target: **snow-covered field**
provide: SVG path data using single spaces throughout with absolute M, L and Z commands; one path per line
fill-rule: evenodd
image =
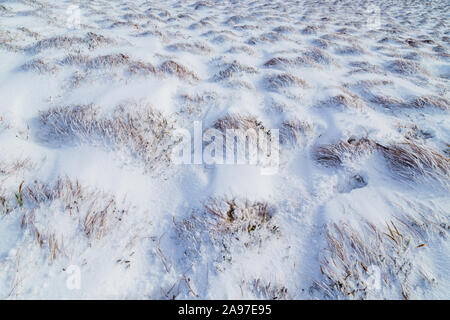
M 0 298 L 5 299 L 104 299 L 450 299 L 450 114 L 450 6 L 448 1 L 358 1 L 179 0 L 149 1 L 92 0 L 88 1 L 0 0 Z M 205 130 L 254 129 L 280 144 L 276 171 L 265 175 L 260 164 L 213 164 L 202 161 L 179 165 L 171 156 L 180 145 L 179 129 L 189 130 L 194 140 L 195 123 Z

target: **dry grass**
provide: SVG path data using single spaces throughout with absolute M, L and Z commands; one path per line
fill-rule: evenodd
M 395 83 L 391 80 L 377 80 L 371 79 L 369 80 L 359 80 L 355 82 L 351 83 L 348 83 L 344 84 L 345 89 L 346 88 L 350 88 L 363 89 L 363 90 L 371 88 L 378 86 L 385 86 L 392 85 Z M 369 72 L 371 71 L 365 70 L 363 71 L 365 72 Z M 364 68 L 366 67 L 362 67 L 360 68 Z
M 318 104 L 319 107 L 324 107 L 343 108 L 362 109 L 365 105 L 361 98 L 357 95 L 342 87 L 343 93 L 333 96 L 323 101 L 320 101 Z
M 243 53 L 247 54 L 251 56 L 255 54 L 254 50 L 251 47 L 247 46 L 233 46 L 226 52 L 231 53 Z
M 157 37 L 163 42 L 167 42 L 169 41 L 166 35 L 160 31 L 158 30 L 153 30 L 151 31 L 146 31 L 136 34 L 136 37 L 142 37 L 153 36 Z
M 345 141 L 342 140 L 335 144 L 331 144 L 319 146 L 315 148 L 313 152 L 313 156 L 314 160 L 323 165 L 329 167 L 338 167 L 343 165 L 346 160 L 351 160 L 364 155 L 372 153 L 375 150 L 376 146 L 374 142 L 368 139 L 364 138 L 357 140 L 352 138 Z
M 407 44 L 411 47 L 415 48 L 419 48 L 421 45 L 419 41 L 411 38 L 409 38 L 405 40 L 406 45 Z
M 308 25 L 310 26 L 306 26 L 301 32 L 302 34 L 309 35 L 313 35 L 317 33 L 317 31 L 321 29 L 319 26 Z
M 51 63 L 43 61 L 42 59 L 35 59 L 33 60 L 28 62 L 22 65 L 20 68 L 23 71 L 34 71 L 40 73 L 50 73 L 54 74 L 58 69 L 56 66 L 51 64 Z
M 233 29 L 238 31 L 245 30 L 260 30 L 261 28 L 260 26 L 247 24 L 243 24 L 241 25 L 237 25 L 233 26 Z
M 1 187 L 8 180 L 13 180 L 22 179 L 25 173 L 29 172 L 35 168 L 35 164 L 28 158 L 21 158 L 23 159 L 0 161 L 0 216 L 4 214 L 8 214 L 16 208 L 21 205 L 23 201 L 21 198 L 21 187 L 19 187 L 19 193 L 15 193 L 16 197 L 11 197 L 9 193 Z
M 370 73 L 379 74 L 383 73 L 383 69 L 380 66 L 372 64 L 366 61 L 356 61 L 350 63 L 349 66 L 353 68 L 349 73 L 349 74 L 360 73 Z
M 286 66 L 292 65 L 294 64 L 294 60 L 292 59 L 281 57 L 274 57 L 264 63 L 264 66 L 268 67 L 279 66 L 277 67 L 284 66 L 288 65 Z
M 187 69 L 187 68 L 180 64 L 172 60 L 167 60 L 160 65 L 159 70 L 160 72 L 174 75 L 181 79 L 185 80 L 198 81 L 200 80 L 198 76 L 193 72 Z
M 8 197 L 5 191 L 1 187 L 0 190 L 0 215 L 6 215 L 13 210 L 13 209 L 15 205 Z
M 353 298 L 360 299 L 386 296 L 387 291 L 391 291 L 399 298 L 408 299 L 412 297 L 408 287 L 418 282 L 426 286 L 433 284 L 435 280 L 431 274 L 421 267 L 417 261 L 421 261 L 417 256 L 427 247 L 429 242 L 436 238 L 447 240 L 450 229 L 449 217 L 445 211 L 434 206 L 428 206 L 405 197 L 399 196 L 392 204 L 394 208 L 395 215 L 391 221 L 386 221 L 385 226 L 377 226 L 364 220 L 357 229 L 347 223 L 329 224 L 325 227 L 326 239 L 326 246 L 321 254 L 322 258 L 320 268 L 323 278 L 319 281 L 314 281 L 313 289 L 317 289 L 330 298 Z M 371 269 L 375 266 L 380 272 L 380 288 L 374 288 L 368 278 L 372 274 Z
M 428 75 L 428 72 L 424 69 L 416 62 L 405 60 L 398 59 L 393 61 L 392 61 L 386 65 L 386 69 L 394 73 L 411 76 L 424 76 Z
M 226 150 L 224 150 L 224 155 L 227 160 L 237 158 L 238 163 L 246 163 L 247 160 L 252 164 L 264 165 L 263 164 L 264 155 L 267 154 L 267 144 L 272 138 L 271 131 L 265 128 L 262 122 L 252 115 L 232 114 L 227 114 L 226 116 L 218 119 L 213 123 L 213 128 L 219 130 L 223 135 L 223 139 L 226 143 Z
M 418 243 L 417 247 L 424 247 L 428 239 L 432 239 L 436 235 L 446 240 L 448 239 L 448 233 L 450 230 L 450 223 L 449 218 L 444 209 L 444 210 L 437 208 L 431 208 L 425 205 L 418 203 L 413 204 L 414 214 L 407 213 L 407 209 L 405 205 L 395 204 L 394 205 L 398 213 L 395 217 L 396 223 L 405 228 L 413 237 L 417 239 Z M 411 202 L 407 201 L 407 205 L 411 208 Z M 398 198 L 404 201 L 407 199 Z
M 150 63 L 143 62 L 139 61 L 137 61 L 130 64 L 128 70 L 130 74 L 135 75 L 142 75 L 146 76 L 152 74 L 157 74 L 158 70 Z
M 27 52 L 34 53 L 38 53 L 50 49 L 60 49 L 67 50 L 74 49 L 81 45 L 85 46 L 90 50 L 96 49 L 101 46 L 109 45 L 113 45 L 117 44 L 115 40 L 93 32 L 87 32 L 84 37 L 73 37 L 61 35 L 40 40 L 25 49 Z M 20 28 L 20 30 L 29 36 L 37 39 L 40 35 L 25 28 Z
M 341 55 L 361 55 L 366 53 L 366 51 L 360 45 L 356 44 L 351 44 L 349 45 L 345 45 L 337 46 L 335 49 L 335 53 Z
M 423 146 L 412 141 L 408 141 L 401 143 L 395 143 L 385 146 L 371 140 L 364 138 L 359 140 L 353 139 L 346 141 L 342 140 L 335 144 L 331 144 L 319 146 L 313 150 L 313 156 L 314 160 L 323 165 L 329 167 L 340 167 L 348 160 L 353 160 L 358 157 L 378 151 L 387 161 L 391 170 L 396 174 L 396 176 L 405 180 L 412 181 L 422 178 L 430 178 L 439 182 L 447 187 L 450 174 L 450 159 L 440 154 L 439 152 L 428 146 Z
M 35 168 L 35 164 L 28 158 L 20 158 L 22 159 L 10 160 L 12 159 L 0 160 L 0 217 L 4 214 L 8 214 L 18 206 L 21 206 L 22 203 L 21 194 L 22 185 L 18 188 L 19 192 L 15 193 L 16 197 L 11 197 L 7 190 L 2 188 L 7 180 L 18 181 L 23 177 L 25 173 L 29 172 Z
M 403 180 L 412 181 L 417 180 L 420 178 L 431 179 L 440 182 L 443 186 L 448 186 L 448 180 L 450 176 L 450 159 L 442 155 L 436 150 L 428 146 L 424 146 L 412 141 L 408 141 L 401 143 L 395 143 L 385 146 L 368 139 L 362 139 L 358 140 L 350 139 L 347 141 L 341 141 L 335 144 L 324 145 L 316 147 L 313 152 L 313 156 L 314 160 L 323 165 L 329 167 L 340 167 L 348 160 L 352 160 L 363 155 L 371 153 L 378 150 L 387 161 L 390 168 L 395 175 Z
M 271 90 L 278 90 L 282 88 L 291 87 L 300 87 L 305 89 L 310 88 L 306 81 L 297 77 L 287 73 L 282 73 L 284 74 L 279 74 L 267 76 L 265 79 L 266 85 L 267 88 Z
M 72 65 L 82 66 L 86 67 L 87 66 L 90 59 L 89 56 L 80 54 L 69 54 L 58 63 L 61 65 L 67 65 L 74 66 Z
M 254 19 L 249 16 L 235 15 L 233 15 L 225 21 L 225 24 L 229 25 L 234 26 L 237 24 L 240 24 L 254 20 Z
M 283 40 L 287 40 L 287 38 L 284 34 L 275 32 L 266 32 L 256 37 L 252 37 L 248 39 L 246 43 L 252 45 L 256 45 L 259 43 L 274 43 Z
M 286 145 L 297 146 L 307 138 L 314 130 L 313 125 L 306 121 L 292 120 L 288 121 L 284 120 L 282 124 L 280 131 L 280 144 Z
M 0 176 L 5 177 L 7 177 L 33 168 L 33 163 L 32 163 L 30 158 L 22 158 L 24 159 L 19 159 L 11 161 L 10 160 L 4 161 L 0 161 Z
M 285 286 L 280 284 L 269 282 L 267 283 L 259 278 L 249 282 L 243 281 L 241 288 L 241 290 L 244 285 L 249 290 L 254 293 L 257 299 L 274 300 L 285 300 L 290 299 L 290 294 L 289 296 L 288 290 Z
M 20 27 L 17 29 L 21 31 L 29 37 L 35 38 L 36 39 L 40 38 L 40 34 L 37 32 L 31 30 L 25 27 Z
M 273 30 L 274 32 L 285 33 L 290 33 L 295 32 L 295 28 L 294 28 L 290 26 L 286 26 L 282 25 L 284 26 L 279 26 L 274 28 Z
M 153 75 L 157 76 L 174 75 L 180 79 L 188 81 L 199 81 L 200 79 L 196 74 L 177 62 L 170 60 L 164 61 L 158 68 L 151 64 L 152 63 L 132 59 L 127 55 L 120 53 L 112 54 L 99 56 L 92 58 L 88 56 L 79 54 L 69 54 L 63 59 L 58 62 L 59 65 L 73 65 L 82 67 L 86 71 L 99 70 L 108 70 L 121 67 L 126 67 L 130 76 L 139 75 L 144 76 Z M 46 70 L 44 65 L 41 69 Z M 39 67 L 40 65 L 35 66 Z
M 21 227 L 30 231 L 34 235 L 39 246 L 48 250 L 48 255 L 51 261 L 61 254 L 65 255 L 64 239 L 70 245 L 66 234 L 58 228 L 56 221 L 65 216 L 72 225 L 71 230 L 81 230 L 90 242 L 101 239 L 122 219 L 128 208 L 117 202 L 115 198 L 100 191 L 82 187 L 78 181 L 65 178 L 57 181 L 54 185 L 50 185 L 36 181 L 23 187 L 22 196 L 23 202 Z
M 386 146 L 377 145 L 382 154 L 387 161 L 393 172 L 399 177 L 406 180 L 415 180 L 420 177 L 431 178 L 441 182 L 445 185 L 448 185 L 448 180 L 450 176 L 450 159 L 442 155 L 437 151 L 430 147 L 426 147 L 409 141 L 408 142 Z
M 212 78 L 216 81 L 218 81 L 228 79 L 240 74 L 255 74 L 258 72 L 255 68 L 248 66 L 243 65 L 237 62 L 238 61 L 234 61 L 231 63 L 227 63 L 222 66 L 222 70 L 221 70 Z
M 80 37 L 74 37 L 64 36 L 59 36 L 53 37 L 41 40 L 37 42 L 33 45 L 27 48 L 27 51 L 33 53 L 38 53 L 44 50 L 51 49 L 63 49 L 68 50 L 72 48 L 76 45 L 80 45 L 85 43 L 85 39 Z
M 412 140 L 413 143 L 415 139 L 416 140 L 420 140 L 420 142 L 425 142 L 423 141 L 434 137 L 433 133 L 427 130 L 423 130 L 419 128 L 416 124 L 398 124 L 397 127 L 399 132 L 403 134 L 407 140 Z
M 276 57 L 272 58 L 264 63 L 265 68 L 266 67 L 276 67 L 280 68 L 289 67 L 301 66 L 306 67 L 319 67 L 313 60 L 308 57 L 304 56 L 300 56 L 298 57 L 292 58 Z
M 87 44 L 88 48 L 92 50 L 105 45 L 112 45 L 116 44 L 116 41 L 112 39 L 106 37 L 92 32 L 88 32 L 86 35 L 85 40 L 85 44 Z
M 269 207 L 268 203 L 262 202 L 252 202 L 233 199 L 211 199 L 210 202 L 205 205 L 206 212 L 210 214 L 212 226 L 217 231 L 227 233 L 234 235 L 243 232 L 250 234 L 255 231 L 259 230 L 263 228 L 267 228 L 267 224 L 271 219 L 274 211 Z M 273 230 L 277 230 L 275 226 Z
M 202 247 L 208 243 L 214 248 L 217 256 L 207 257 L 203 257 L 220 263 L 232 261 L 234 252 L 253 248 L 259 249 L 267 239 L 278 236 L 280 232 L 278 227 L 274 222 L 273 217 L 276 211 L 266 202 L 250 201 L 246 199 L 227 198 L 223 197 L 221 198 L 211 198 L 205 205 L 204 209 L 196 212 L 188 219 L 183 219 L 180 223 L 174 221 L 177 232 L 180 237 L 189 244 L 188 255 L 195 259 L 200 253 Z
M 100 56 L 90 59 L 86 65 L 88 69 L 109 68 L 117 67 L 120 66 L 127 65 L 130 63 L 130 59 L 127 55 L 119 53 L 120 54 L 112 54 L 108 55 Z
M 319 39 L 316 39 L 312 40 L 312 44 L 320 49 L 327 49 L 330 45 L 330 41 L 326 41 L 328 40 L 317 38 Z
M 137 24 L 130 21 L 125 21 L 127 22 L 121 21 L 115 21 L 117 22 L 113 22 L 109 27 L 111 29 L 126 27 L 130 27 L 137 30 L 141 30 L 141 27 Z
M 337 67 L 337 64 L 333 58 L 329 54 L 318 48 L 311 48 L 313 49 L 309 49 L 303 53 L 303 57 L 307 58 L 320 65 L 336 65 Z
M 107 70 L 123 66 L 133 65 L 134 63 L 130 58 L 130 57 L 122 53 L 105 55 L 99 56 L 92 58 L 88 56 L 77 53 L 78 54 L 69 54 L 63 59 L 59 61 L 59 65 L 65 65 L 78 66 L 82 67 L 87 71 L 98 69 L 107 69 Z
M 421 96 L 413 99 L 412 103 L 412 107 L 413 106 L 417 108 L 435 108 L 443 110 L 450 110 L 450 103 L 447 99 L 439 97 L 433 96 Z
M 213 52 L 212 48 L 205 44 L 199 42 L 195 42 L 193 43 L 175 43 L 168 46 L 167 47 L 168 50 L 177 51 L 186 51 L 195 54 L 207 54 Z
M 386 109 L 390 109 L 403 108 L 405 107 L 406 103 L 405 101 L 399 98 L 390 96 L 372 95 L 369 100 L 372 103 L 378 106 L 380 106 Z
M 444 153 L 448 156 L 446 157 L 450 157 L 450 144 L 448 143 L 445 144 L 446 146 L 444 150 Z
M 181 109 L 177 114 L 185 116 L 179 118 L 178 122 L 189 121 L 193 119 L 201 119 L 204 114 L 211 106 L 216 104 L 218 97 L 217 93 L 213 91 L 209 91 L 199 94 L 182 94 L 179 96 Z
M 323 276 L 322 281 L 314 281 L 313 289 L 320 291 L 331 299 L 342 298 L 362 299 L 369 298 L 371 294 L 383 294 L 386 288 L 401 288 L 403 297 L 408 299 L 408 279 L 421 272 L 418 267 L 414 265 L 410 251 L 419 250 L 421 242 L 412 235 L 393 222 L 387 223 L 385 228 L 378 228 L 373 224 L 366 222 L 362 231 L 358 231 L 346 223 L 326 225 L 326 247 L 322 254 L 322 260 L 320 266 L 320 270 Z M 373 287 L 377 283 L 371 283 L 370 276 L 379 281 L 380 288 Z M 373 270 L 378 270 L 377 274 Z
M 213 43 L 220 44 L 229 43 L 233 43 L 235 42 L 234 38 L 228 35 L 224 34 L 221 34 L 215 37 L 210 41 Z
M 79 106 L 57 107 L 46 111 L 40 112 L 39 119 L 42 125 L 41 135 L 44 140 L 50 143 L 58 142 L 63 143 L 72 142 L 78 142 L 92 144 L 123 151 L 141 160 L 145 165 L 146 169 L 152 169 L 158 164 L 170 162 L 170 149 L 173 144 L 170 133 L 173 127 L 163 115 L 148 106 L 143 106 L 132 103 L 125 105 L 121 105 L 115 108 L 112 114 L 108 116 L 101 116 L 93 106 Z
M 235 129 L 245 131 L 252 129 L 259 130 L 257 129 L 265 130 L 265 129 L 261 121 L 257 120 L 257 118 L 251 115 L 229 114 L 224 117 L 220 118 L 216 120 L 213 126 L 214 128 L 224 132 L 228 129 Z

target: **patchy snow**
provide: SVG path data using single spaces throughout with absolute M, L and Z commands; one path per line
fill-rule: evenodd
M 94 0 L 90 1 L 0 0 L 0 299 L 194 299 L 450 299 L 450 248 L 448 239 L 450 227 L 450 100 L 449 9 L 447 1 L 284 1 L 143 1 Z M 176 129 L 186 129 L 194 139 L 198 120 L 205 130 L 256 129 L 275 140 L 272 129 L 280 130 L 279 164 L 274 174 L 263 174 L 261 164 L 174 164 L 170 155 L 180 144 L 175 138 Z

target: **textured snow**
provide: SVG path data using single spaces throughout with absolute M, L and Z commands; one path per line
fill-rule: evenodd
M 302 1 L 178 1 L 101 1 L 0 0 L 0 298 L 5 299 L 382 299 L 450 299 L 450 248 L 448 239 L 450 226 L 450 91 L 450 38 L 448 1 Z M 176 143 L 171 138 L 175 129 L 184 128 L 194 133 L 194 121 L 201 121 L 204 129 L 233 126 L 228 119 L 240 119 L 237 126 L 280 130 L 280 161 L 277 174 L 265 175 L 255 165 L 176 165 L 168 158 Z M 70 285 L 79 270 L 80 288 Z

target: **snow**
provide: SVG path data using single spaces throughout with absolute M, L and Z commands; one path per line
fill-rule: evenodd
M 0 299 L 430 299 L 450 299 L 450 248 L 448 239 L 450 227 L 450 118 L 448 5 L 445 0 L 411 4 L 390 0 L 371 1 L 379 11 L 380 25 L 368 24 L 367 1 L 218 1 L 144 1 L 94 0 L 90 1 L 0 0 Z M 194 121 L 201 121 L 204 131 L 228 115 L 237 115 L 256 128 L 279 129 L 281 136 L 287 132 L 287 142 L 280 145 L 279 165 L 275 174 L 264 174 L 260 164 L 175 164 L 168 159 L 176 143 L 169 141 L 174 129 L 187 129 L 194 139 Z M 433 156 L 428 167 L 418 154 L 406 155 L 413 165 L 399 164 L 410 178 L 400 177 L 382 149 L 406 144 L 418 145 Z M 339 164 L 316 160 L 318 146 L 335 150 Z M 69 112 L 78 106 L 92 106 L 96 115 L 87 114 L 79 126 Z M 41 118 L 57 119 L 57 110 L 66 110 L 65 129 Z M 118 127 L 116 114 L 129 115 L 131 126 Z M 379 287 L 371 285 L 368 267 L 374 267 Z M 147 141 L 156 145 L 151 154 L 139 153 Z M 207 210 L 215 200 L 219 202 L 217 217 Z M 290 136 L 287 124 L 304 123 Z M 286 59 L 274 65 L 265 64 L 274 57 Z M 340 243 L 344 257 L 333 243 L 333 236 Z M 346 149 L 341 155 L 336 149 L 341 141 Z M 265 203 L 269 216 L 259 216 Z M 80 59 L 67 63 L 70 54 Z M 367 138 L 367 145 L 353 147 Z M 129 66 L 141 66 L 134 74 Z

